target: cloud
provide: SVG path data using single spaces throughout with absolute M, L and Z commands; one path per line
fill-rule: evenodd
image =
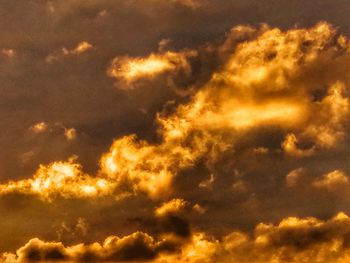
M 65 48 L 62 49 L 63 54 L 65 55 L 74 54 L 72 55 L 77 55 L 85 52 L 94 47 L 90 44 L 90 43 L 86 41 L 81 41 L 83 42 L 78 43 L 76 47 L 70 50 Z
M 16 56 L 16 51 L 12 49 L 1 49 L 0 54 L 8 58 L 11 58 Z
M 212 188 L 212 186 L 215 180 L 215 178 L 213 174 L 211 174 L 209 178 L 201 182 L 200 182 L 198 186 L 201 188 L 213 189 Z
M 86 41 L 83 41 L 79 43 L 74 48 L 70 49 L 64 47 L 59 51 L 54 52 L 50 54 L 46 57 L 46 61 L 47 63 L 51 63 L 59 60 L 65 56 L 73 56 L 82 54 L 93 48 L 93 45 Z
M 31 130 L 36 133 L 40 133 L 45 131 L 45 129 L 46 131 L 48 127 L 47 123 L 43 122 L 39 122 L 30 127 L 30 131 Z
M 68 141 L 69 140 L 74 140 L 76 138 L 77 134 L 76 129 L 72 128 L 66 128 L 64 134 Z
M 298 168 L 294 170 L 293 170 L 287 174 L 285 179 L 288 187 L 294 187 L 298 182 L 302 176 L 304 172 L 304 169 L 302 168 Z
M 105 261 L 114 262 L 146 260 L 156 263 L 185 262 L 205 262 L 209 263 L 216 262 L 222 263 L 231 262 L 245 262 L 268 263 L 274 262 L 307 263 L 326 263 L 331 262 L 342 263 L 348 262 L 350 255 L 349 239 L 350 227 L 350 218 L 345 214 L 341 212 L 334 217 L 325 221 L 311 217 L 305 218 L 289 217 L 284 219 L 276 225 L 261 223 L 256 226 L 253 235 L 238 231 L 228 234 L 220 241 L 202 232 L 196 232 L 192 234 L 189 240 L 182 240 L 169 236 L 158 239 L 142 232 L 136 232 L 130 235 L 120 238 L 116 236 L 110 236 L 102 243 L 94 243 L 90 245 L 80 244 L 66 247 L 61 242 L 45 242 L 37 238 L 32 239 L 25 245 L 17 250 L 16 254 L 4 253 L 2 257 L 9 262 L 16 262 L 45 261 L 68 261 L 72 262 L 91 261 Z
M 298 140 L 294 134 L 288 134 L 282 144 L 282 148 L 285 153 L 292 156 L 299 157 L 307 157 L 313 155 L 315 152 L 315 148 L 313 147 L 309 149 L 299 149 L 297 144 L 298 142 Z
M 63 134 L 67 140 L 74 140 L 77 136 L 77 132 L 75 128 L 69 128 L 65 127 L 62 123 L 56 123 L 52 124 L 45 122 L 38 122 L 34 124 L 28 129 L 31 131 L 35 134 L 40 134 L 48 132 L 49 133 L 63 133 Z
M 174 52 L 168 51 L 166 52 L 157 54 L 153 53 L 146 57 L 137 57 L 133 58 L 126 56 L 114 58 L 107 72 L 109 76 L 114 78 L 120 83 L 117 83 L 117 87 L 124 89 L 133 89 L 138 81 L 150 79 L 151 80 L 165 74 L 176 75 L 182 73 L 186 75 L 190 74 L 190 70 L 191 70 L 188 59 L 196 55 L 195 51 Z
M 65 162 L 54 162 L 46 166 L 41 165 L 32 178 L 18 181 L 11 181 L 6 184 L 0 185 L 0 194 L 3 195 L 11 193 L 18 193 L 34 195 L 45 200 L 50 200 L 58 196 L 66 197 L 85 198 L 109 194 L 113 188 L 110 187 L 114 184 L 102 178 L 95 178 L 83 173 L 79 164 L 74 163 L 73 158 Z
M 161 253 L 167 253 L 177 251 L 179 244 L 175 240 L 167 239 L 157 240 L 145 233 L 141 232 L 136 232 L 132 234 L 121 238 L 115 236 L 111 236 L 105 239 L 101 244 L 96 242 L 90 245 L 80 244 L 65 247 L 61 242 L 46 242 L 36 238 L 31 239 L 28 243 L 16 251 L 16 255 L 9 253 L 4 253 L 1 259 L 4 259 L 4 262 L 33 262 L 44 261 L 75 262 L 97 262 L 95 261 L 104 262 L 149 261 L 156 258 Z
M 77 220 L 77 221 L 72 224 L 66 223 L 67 222 L 62 222 L 57 228 L 56 233 L 58 240 L 61 240 L 63 236 L 68 236 L 66 235 L 75 236 L 86 236 L 88 233 L 89 226 L 85 218 L 79 217 Z
M 347 119 L 349 112 L 349 103 L 346 91 L 348 76 L 346 69 L 350 63 L 347 40 L 344 36 L 339 35 L 333 27 L 326 23 L 319 23 L 313 27 L 304 29 L 292 29 L 284 32 L 279 29 L 264 25 L 260 28 L 241 26 L 232 29 L 226 40 L 217 47 L 219 56 L 227 56 L 223 63 L 186 103 L 181 104 L 169 112 L 164 111 L 157 115 L 158 132 L 159 138 L 157 144 L 137 139 L 136 135 L 123 136 L 115 140 L 107 153 L 103 154 L 100 160 L 100 170 L 96 176 L 87 175 L 79 171 L 71 186 L 64 187 L 68 177 L 64 175 L 48 192 L 40 186 L 40 190 L 35 190 L 32 181 L 46 182 L 51 176 L 36 176 L 32 179 L 9 183 L 2 192 L 6 193 L 11 189 L 25 188 L 45 197 L 63 192 L 68 192 L 62 195 L 92 197 L 106 194 L 117 188 L 128 189 L 133 193 L 144 193 L 153 198 L 166 198 L 172 194 L 174 179 L 182 171 L 194 166 L 201 159 L 206 159 L 213 163 L 220 154 L 236 145 L 237 138 L 263 127 L 275 127 L 285 134 L 285 140 L 281 144 L 284 151 L 292 156 L 305 157 L 311 156 L 318 150 L 334 148 L 344 139 Z M 133 81 L 166 72 L 189 67 L 186 58 L 193 51 L 173 53 L 169 52 L 150 55 L 144 58 L 115 58 L 108 74 L 126 81 Z M 233 40 L 238 36 L 255 36 L 255 38 L 238 44 Z M 310 143 L 309 148 L 303 149 L 296 144 Z M 326 73 L 321 76 L 317 73 L 321 70 Z M 102 187 L 98 182 L 104 182 Z
M 218 257 L 216 262 L 228 262 L 232 261 L 245 262 L 259 262 L 257 263 L 279 262 L 347 262 L 349 255 L 348 237 L 350 222 L 349 217 L 343 213 L 339 213 L 338 215 L 327 221 L 322 221 L 312 217 L 303 219 L 291 217 L 282 220 L 278 225 L 264 224 L 260 224 L 256 227 L 253 239 L 241 233 L 233 233 L 224 238 L 223 245 L 223 255 Z
M 191 8 L 197 8 L 201 6 L 204 1 L 202 0 L 171 0 L 170 2 L 178 3 Z
M 161 217 L 164 216 L 171 214 L 177 214 L 185 209 L 188 204 L 189 203 L 182 199 L 173 199 L 169 201 L 162 204 L 160 207 L 156 208 L 155 213 L 156 215 Z
M 335 170 L 335 171 L 325 174 L 320 178 L 314 180 L 312 184 L 314 187 L 319 188 L 323 188 L 331 190 L 339 190 L 339 188 L 348 187 L 350 186 L 348 176 L 344 174 L 345 173 L 339 170 Z

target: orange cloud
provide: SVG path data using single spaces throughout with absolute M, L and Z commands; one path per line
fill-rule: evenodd
M 47 123 L 43 122 L 39 122 L 30 127 L 30 131 L 31 130 L 36 133 L 40 133 L 45 131 L 45 129 L 46 131 L 48 127 Z
M 90 51 L 93 47 L 93 45 L 86 41 L 83 41 L 79 43 L 74 48 L 70 49 L 63 47 L 60 51 L 56 51 L 50 54 L 46 57 L 46 61 L 47 63 L 51 63 L 59 60 L 63 57 L 66 56 L 75 55 L 79 55 L 88 51 L 89 49 Z
M 85 52 L 94 47 L 90 44 L 90 43 L 86 41 L 81 41 L 83 42 L 78 43 L 76 47 L 72 49 L 63 48 L 62 51 L 64 55 L 71 55 L 69 54 L 77 55 Z
M 45 200 L 50 200 L 57 196 L 81 198 L 90 198 L 102 195 L 110 194 L 112 190 L 113 182 L 110 182 L 105 179 L 97 177 L 92 177 L 83 173 L 79 164 L 74 163 L 72 159 L 67 162 L 54 162 L 46 166 L 42 165 L 40 167 L 34 175 L 33 178 L 16 181 L 11 181 L 5 184 L 0 184 L 0 194 L 2 195 L 12 193 L 19 193 L 35 195 Z
M 197 52 L 193 51 L 174 52 L 168 51 L 166 52 L 157 54 L 153 53 L 146 57 L 138 57 L 132 58 L 127 56 L 114 58 L 107 72 L 109 76 L 114 78 L 126 84 L 125 88 L 130 89 L 134 88 L 134 84 L 138 81 L 145 79 L 151 79 L 163 74 L 168 73 L 175 74 L 180 71 L 189 73 L 190 69 L 187 59 L 187 57 L 195 56 Z M 118 87 L 122 87 L 120 84 Z
M 233 52 L 228 53 L 229 38 L 218 48 L 220 54 L 227 56 L 223 65 L 213 73 L 211 79 L 201 86 L 188 102 L 177 107 L 172 114 L 157 114 L 159 142 L 154 144 L 137 139 L 135 135 L 126 136 L 115 140 L 107 153 L 103 154 L 100 161 L 100 170 L 97 176 L 77 176 L 72 187 L 68 186 L 69 191 L 71 196 L 97 196 L 123 185 L 133 193 L 144 193 L 153 198 L 165 198 L 171 195 L 173 181 L 179 172 L 192 166 L 201 158 L 206 158 L 213 162 L 221 152 L 234 146 L 238 135 L 243 136 L 250 131 L 257 130 L 263 126 L 276 127 L 285 134 L 285 140 L 281 144 L 282 148 L 287 154 L 301 158 L 316 154 L 318 150 L 335 148 L 345 135 L 346 123 L 349 113 L 349 100 L 347 96 L 347 71 L 343 69 L 350 68 L 350 56 L 346 38 L 337 34 L 333 27 L 326 23 L 320 23 L 308 29 L 294 29 L 284 32 L 264 26 L 260 29 L 240 26 L 231 31 L 251 35 L 256 31 L 256 37 L 251 40 L 238 44 Z M 118 57 L 114 59 L 107 73 L 116 79 L 130 84 L 146 78 L 152 78 L 167 72 L 171 73 L 181 70 L 192 72 L 186 57 L 196 55 L 196 51 L 171 52 L 169 51 L 140 58 Z M 15 189 L 23 184 L 33 193 L 32 179 L 4 184 L 2 189 Z M 106 187 L 96 187 L 97 181 L 104 179 Z M 304 149 L 300 146 L 305 142 L 311 144 L 310 148 Z M 64 188 L 63 184 L 53 187 L 59 192 Z M 327 95 L 317 98 L 317 92 Z M 321 68 L 324 76 L 317 75 Z M 84 46 L 75 50 L 85 50 Z
M 170 214 L 176 214 L 184 210 L 188 204 L 189 203 L 182 199 L 173 199 L 169 201 L 164 203 L 154 211 L 157 216 L 164 216 Z
M 15 57 L 16 55 L 16 51 L 12 49 L 1 49 L 0 51 L 0 55 L 1 54 L 6 57 L 11 58 Z
M 343 172 L 339 170 L 335 170 L 335 171 L 325 174 L 320 178 L 316 179 L 313 183 L 313 186 L 319 188 L 324 188 L 332 190 L 337 190 L 337 188 L 348 187 L 350 186 L 349 179 Z
M 294 263 L 345 263 L 349 261 L 350 257 L 349 237 L 350 231 L 350 218 L 345 214 L 341 212 L 334 217 L 325 221 L 311 217 L 305 218 L 289 217 L 284 219 L 276 225 L 261 223 L 256 226 L 253 235 L 238 231 L 228 234 L 220 241 L 202 232 L 194 232 L 189 240 L 175 238 L 170 236 L 158 239 L 142 232 L 137 232 L 125 237 L 110 236 L 102 243 L 96 242 L 90 245 L 82 244 L 66 246 L 59 242 L 45 242 L 37 238 L 33 238 L 25 245 L 17 250 L 16 254 L 4 253 L 1 258 L 5 262 L 55 261 L 70 262 L 95 261 L 104 262 L 125 262 L 144 261 L 156 263 L 186 262 L 193 263 L 203 262 L 208 263 L 216 262 L 221 263 L 237 262 L 246 263 L 283 263 L 287 262 Z

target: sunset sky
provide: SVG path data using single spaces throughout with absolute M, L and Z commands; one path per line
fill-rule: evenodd
M 0 262 L 113 262 L 190 263 L 350 263 L 350 2 L 345 0 L 56 0 L 0 0 Z

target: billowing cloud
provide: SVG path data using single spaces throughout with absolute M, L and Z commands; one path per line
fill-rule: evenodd
M 64 187 L 66 180 L 69 176 L 64 175 L 50 193 L 63 190 L 74 196 L 94 196 L 104 194 L 118 185 L 129 188 L 133 192 L 143 192 L 154 198 L 171 195 L 173 180 L 179 172 L 193 166 L 202 157 L 214 162 L 219 153 L 231 148 L 236 144 L 236 137 L 262 127 L 276 127 L 287 134 L 281 146 L 286 153 L 300 157 L 312 156 L 316 150 L 335 147 L 345 136 L 345 125 L 349 112 L 349 100 L 346 94 L 348 76 L 346 69 L 350 61 L 347 40 L 344 36 L 338 35 L 333 27 L 326 23 L 320 23 L 308 29 L 294 29 L 284 32 L 278 29 L 270 29 L 266 25 L 259 29 L 248 27 L 238 27 L 232 31 L 222 45 L 218 47 L 220 54 L 225 54 L 234 32 L 240 31 L 240 35 L 252 35 L 253 31 L 258 35 L 255 39 L 238 44 L 228 56 L 221 68 L 212 74 L 211 79 L 199 88 L 188 103 L 180 104 L 171 114 L 161 113 L 157 116 L 159 143 L 151 143 L 137 139 L 136 135 L 125 136 L 115 140 L 108 152 L 101 157 L 98 176 L 82 175 L 74 177 L 75 185 Z M 186 58 L 192 51 L 175 53 L 171 51 L 159 54 L 152 54 L 144 58 L 116 58 L 112 64 L 108 74 L 122 80 L 136 82 L 140 79 L 181 68 L 191 72 Z M 40 194 L 41 188 L 37 191 L 31 181 L 48 181 L 37 174 L 35 178 L 3 185 L 3 193 L 10 189 L 25 188 Z M 308 149 L 299 148 L 298 143 L 311 143 Z M 321 76 L 317 75 L 321 68 L 326 73 Z M 97 182 L 104 182 L 102 187 Z
M 45 1 L 0 1 L 1 42 L 0 47 L 0 262 L 27 262 L 31 260 L 74 262 L 134 262 L 167 263 L 177 262 L 202 263 L 273 263 L 343 263 L 349 261 L 349 230 L 350 170 L 348 166 L 350 150 L 349 87 L 350 83 L 349 16 L 350 6 L 344 0 L 277 1 L 144 0 L 120 1 L 100 0 L 49 0 Z
M 223 254 L 218 257 L 214 262 L 230 262 L 234 261 L 243 262 L 257 262 L 261 263 L 276 262 L 347 262 L 349 258 L 348 236 L 350 223 L 349 217 L 343 213 L 339 213 L 338 215 L 328 221 L 324 221 L 313 218 L 309 218 L 301 219 L 293 217 L 287 218 L 281 221 L 278 225 L 264 224 L 260 224 L 256 227 L 253 238 L 241 233 L 233 233 L 225 237 L 223 244 Z
M 340 213 L 326 222 L 312 217 L 304 218 L 290 217 L 283 219 L 278 225 L 260 223 L 256 227 L 253 235 L 238 231 L 228 234 L 220 241 L 201 232 L 193 233 L 190 240 L 183 240 L 170 237 L 159 239 L 142 232 L 137 232 L 124 237 L 110 236 L 101 244 L 96 242 L 90 245 L 80 244 L 66 247 L 61 242 L 45 242 L 37 238 L 32 239 L 25 245 L 17 250 L 16 255 L 9 253 L 3 254 L 4 262 L 57 261 L 83 262 L 88 261 L 100 261 L 119 262 L 132 261 L 167 262 L 206 262 L 211 263 L 246 262 L 269 263 L 273 262 L 310 263 L 325 263 L 332 262 L 343 263 L 348 262 L 350 255 L 349 239 L 350 225 L 350 219 L 346 214 Z
M 80 165 L 75 163 L 72 158 L 66 162 L 55 162 L 48 165 L 47 166 L 41 165 L 32 178 L 19 181 L 11 181 L 6 184 L 0 185 L 0 195 L 11 193 L 19 193 L 35 195 L 45 200 L 50 200 L 57 196 L 82 198 L 99 196 L 108 194 L 111 192 L 113 184 L 102 178 L 98 178 L 92 177 L 83 173 Z
M 29 262 L 48 261 L 71 262 L 97 262 L 117 262 L 134 261 L 151 260 L 155 258 L 159 253 L 163 252 L 172 251 L 176 248 L 177 244 L 167 240 L 162 240 L 158 241 L 147 234 L 140 232 L 136 232 L 130 235 L 120 238 L 116 236 L 110 236 L 101 244 L 96 242 L 90 245 L 80 244 L 68 247 L 65 247 L 61 242 L 45 242 L 37 238 L 33 238 L 24 246 L 17 250 L 17 257 L 12 254 L 5 254 L 3 257 L 5 262 L 10 262 L 10 260 L 15 260 L 12 262 Z

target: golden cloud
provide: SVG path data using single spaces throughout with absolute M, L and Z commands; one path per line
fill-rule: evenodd
M 40 133 L 46 131 L 48 127 L 48 124 L 44 122 L 39 122 L 30 127 L 30 131 L 31 130 L 35 133 Z
M 264 224 L 260 224 L 256 227 L 254 237 L 252 238 L 241 233 L 233 233 L 225 238 L 223 242 L 223 254 L 219 256 L 216 262 L 255 262 L 259 263 L 284 262 L 299 263 L 306 262 L 311 263 L 318 262 L 322 263 L 331 262 L 347 262 L 349 259 L 348 235 L 350 230 L 350 220 L 348 216 L 340 212 L 337 216 L 327 221 L 323 221 L 315 218 L 309 218 L 301 219 L 294 217 L 287 218 L 281 221 L 278 225 Z
M 188 202 L 182 199 L 173 199 L 169 201 L 162 204 L 160 207 L 156 208 L 155 213 L 156 215 L 161 217 L 164 216 L 171 214 L 176 214 L 184 210 L 189 204 Z
M 56 51 L 50 54 L 46 57 L 46 61 L 47 63 L 51 63 L 60 60 L 63 56 L 79 55 L 88 51 L 89 49 L 90 51 L 93 47 L 93 45 L 86 41 L 80 41 L 75 47 L 71 49 L 64 47 L 58 52 L 59 51 Z
M 89 245 L 81 244 L 67 247 L 59 242 L 45 242 L 37 238 L 32 239 L 25 245 L 17 250 L 15 254 L 5 253 L 1 256 L 4 262 L 56 261 L 83 262 L 90 261 L 109 262 L 144 261 L 158 263 L 184 262 L 197 263 L 201 262 L 208 263 L 216 262 L 221 263 L 237 262 L 246 263 L 250 262 L 261 263 L 327 263 L 331 262 L 340 263 L 348 262 L 350 258 L 349 236 L 350 232 L 350 218 L 345 214 L 341 212 L 334 217 L 326 221 L 311 217 L 305 218 L 290 217 L 283 219 L 278 225 L 260 223 L 256 227 L 253 235 L 238 231 L 228 234 L 220 241 L 202 232 L 193 233 L 189 240 L 180 239 L 169 236 L 158 239 L 142 232 L 137 232 L 125 237 L 110 236 L 101 244 L 97 242 Z
M 298 168 L 294 170 L 293 170 L 287 174 L 285 180 L 286 178 L 286 183 L 288 187 L 293 187 L 297 184 L 301 177 L 304 171 L 304 169 L 302 168 Z
M 346 176 L 343 172 L 339 170 L 335 170 L 335 171 L 325 174 L 320 178 L 317 179 L 313 181 L 312 185 L 317 188 L 325 188 L 331 190 L 337 190 L 337 188 L 349 187 L 350 185 L 348 176 Z
M 68 128 L 64 125 L 61 123 L 56 123 L 52 124 L 45 122 L 37 122 L 28 129 L 35 134 L 39 134 L 48 132 L 59 131 L 63 134 L 68 141 L 74 140 L 77 136 L 77 132 L 75 128 Z
M 146 57 L 134 57 L 134 58 L 126 56 L 114 58 L 107 72 L 109 76 L 114 78 L 122 84 L 126 84 L 126 86 L 118 85 L 118 87 L 122 87 L 126 89 L 130 89 L 134 88 L 134 84 L 138 81 L 146 79 L 151 79 L 156 77 L 162 74 L 168 73 L 175 74 L 180 71 L 189 74 L 190 66 L 188 62 L 188 58 L 196 55 L 196 51 L 192 51 L 174 52 L 168 51 L 157 54 L 153 53 Z
M 172 114 L 158 114 L 157 118 L 159 139 L 158 143 L 153 144 L 137 139 L 136 135 L 126 136 L 115 140 L 107 153 L 103 154 L 100 161 L 100 170 L 97 176 L 84 175 L 79 168 L 74 177 L 53 175 L 49 171 L 53 168 L 41 168 L 34 178 L 2 185 L 2 193 L 7 193 L 11 189 L 38 194 L 46 198 L 57 193 L 64 196 L 81 197 L 105 195 L 120 185 L 127 185 L 132 193 L 145 193 L 153 198 L 167 197 L 171 194 L 174 177 L 181 171 L 194 165 L 201 158 L 206 158 L 214 162 L 218 155 L 225 150 L 234 146 L 238 136 L 244 136 L 247 132 L 259 129 L 264 126 L 277 127 L 285 134 L 285 139 L 281 144 L 282 149 L 289 155 L 304 158 L 315 154 L 319 151 L 336 147 L 345 136 L 346 122 L 349 116 L 349 99 L 346 92 L 349 81 L 350 56 L 347 39 L 336 32 L 333 27 L 326 23 L 320 23 L 308 29 L 294 29 L 284 32 L 278 29 L 270 29 L 265 25 L 259 29 L 240 26 L 232 30 L 222 45 L 218 47 L 220 56 L 226 54 L 225 62 L 212 75 L 211 79 L 205 84 L 200 86 L 189 102 L 178 106 Z M 168 72 L 175 72 L 179 70 L 192 71 L 187 57 L 198 54 L 194 51 L 171 52 L 169 51 L 138 58 L 118 57 L 114 59 L 107 73 L 121 82 L 132 83 Z M 241 35 L 257 35 L 252 39 L 236 45 L 233 51 L 227 53 L 230 38 L 234 38 L 234 31 Z M 311 144 L 310 148 L 300 147 L 303 143 Z M 74 183 L 65 187 L 65 182 L 72 182 Z M 321 77 L 319 72 L 324 72 Z M 48 183 L 50 187 L 45 188 Z
M 72 128 L 65 128 L 65 130 L 64 134 L 68 141 L 69 140 L 74 140 L 76 138 L 77 134 L 77 133 L 76 129 Z
M 109 194 L 112 190 L 113 183 L 108 181 L 105 179 L 97 177 L 92 177 L 83 173 L 79 164 L 74 163 L 73 158 L 66 162 L 54 162 L 46 166 L 41 165 L 32 178 L 18 181 L 11 181 L 5 184 L 0 184 L 0 194 L 2 195 L 12 193 L 19 193 L 35 195 L 45 200 L 50 200 L 59 195 L 67 198 L 70 197 L 81 198 L 94 197 Z
M 63 48 L 62 51 L 64 55 L 71 55 L 69 54 L 77 55 L 85 52 L 93 47 L 90 43 L 86 41 L 81 41 L 83 42 L 78 43 L 76 47 L 72 49 Z
M 3 255 L 4 262 L 10 262 L 10 260 L 15 260 L 11 262 L 46 262 L 50 261 L 71 262 L 117 262 L 151 260 L 155 258 L 159 253 L 176 248 L 176 244 L 163 240 L 157 241 L 152 237 L 147 234 L 140 232 L 136 232 L 130 235 L 120 238 L 116 236 L 110 236 L 101 244 L 96 242 L 90 245 L 80 244 L 68 247 L 66 247 L 60 242 L 45 242 L 37 238 L 33 238 L 24 246 L 17 250 L 16 255 L 8 253 Z

